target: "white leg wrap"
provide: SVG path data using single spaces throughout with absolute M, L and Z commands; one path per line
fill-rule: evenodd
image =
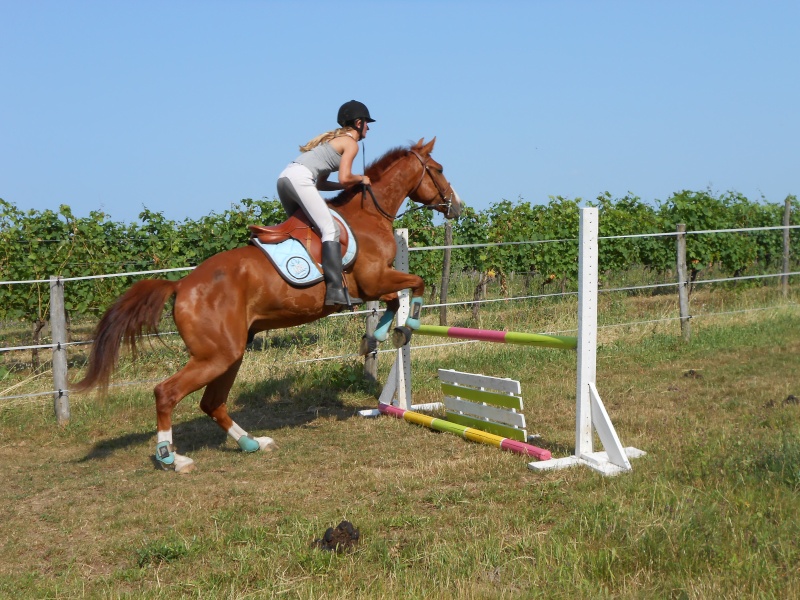
M 172 444 L 172 430 L 171 428 L 165 431 L 157 431 L 157 442 L 160 443 L 164 441 L 169 442 L 167 443 Z
M 227 434 L 235 440 L 233 441 L 238 441 L 242 436 L 247 435 L 247 432 L 240 427 L 237 423 L 233 422 L 232 426 L 228 430 Z

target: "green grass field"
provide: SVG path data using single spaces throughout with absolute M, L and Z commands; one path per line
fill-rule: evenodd
M 694 320 L 692 341 L 684 344 L 676 321 L 600 329 L 597 386 L 624 445 L 647 451 L 628 474 L 608 479 L 584 467 L 538 474 L 530 471 L 524 458 L 386 417 L 372 420 L 358 418 L 356 410 L 374 406 L 376 391 L 361 379 L 362 363 L 354 357 L 319 364 L 300 361 L 355 351 L 363 323 L 344 319 L 318 328 L 297 328 L 260 337 L 247 355 L 229 405 L 234 418 L 253 434 L 272 436 L 280 447 L 276 452 L 245 455 L 198 408 L 198 394 L 186 398 L 176 410 L 174 430 L 178 450 L 194 458 L 198 469 L 186 476 L 160 471 L 154 466 L 155 420 L 151 383 L 112 388 L 107 399 L 74 395 L 69 426 L 56 427 L 50 398 L 8 402 L 0 407 L 0 457 L 2 464 L 3 545 L 0 549 L 0 598 L 797 598 L 800 590 L 800 311 L 773 291 L 756 288 L 694 295 L 696 313 L 732 312 Z M 537 444 L 565 457 L 574 449 L 575 353 L 503 345 L 464 344 L 412 352 L 414 402 L 438 401 L 436 368 L 450 368 L 521 380 L 530 431 L 542 435 Z M 574 328 L 574 300 L 496 306 L 471 322 L 468 312 L 454 313 L 449 324 L 528 331 L 559 331 Z M 600 324 L 650 320 L 675 315 L 675 297 L 601 296 Z M 185 358 L 176 340 L 167 337 L 135 365 L 124 360 L 118 381 L 152 380 L 173 372 Z M 333 554 L 312 543 L 345 518 L 361 531 L 354 551 Z M 380 379 L 386 378 L 392 355 L 380 354 Z M 752 312 L 734 312 L 781 303 L 783 308 Z M 12 371 L 18 382 L 37 374 Z M 441 343 L 429 337 L 414 343 Z

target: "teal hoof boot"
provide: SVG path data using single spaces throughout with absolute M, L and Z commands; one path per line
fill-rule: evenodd
M 410 317 L 406 320 L 405 324 L 409 329 L 415 330 L 419 329 L 419 328 L 421 324 L 419 320 L 411 317 Z
M 373 334 L 374 339 L 380 342 L 385 341 L 388 337 L 389 330 L 394 318 L 395 313 L 389 310 L 386 310 L 380 319 Z
M 411 302 L 410 307 L 410 314 L 405 322 L 405 326 L 413 330 L 419 329 L 420 325 L 420 316 L 423 299 L 420 297 L 414 297 Z
M 175 452 L 172 451 L 170 443 L 166 441 L 157 443 L 155 457 L 159 464 L 165 469 L 170 469 L 174 467 L 175 461 Z
M 388 336 L 389 329 L 391 325 L 391 320 L 385 324 L 385 326 L 380 327 L 375 330 L 373 337 L 377 342 L 381 342 L 387 340 Z
M 242 451 L 250 453 L 256 452 L 260 449 L 260 445 L 258 441 L 248 434 L 241 436 L 237 442 Z

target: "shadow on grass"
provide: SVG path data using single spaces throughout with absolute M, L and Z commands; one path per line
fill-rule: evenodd
M 574 445 L 570 445 L 553 441 L 549 441 L 546 439 L 539 438 L 532 441 L 533 445 L 551 451 L 553 458 L 560 458 L 573 455 L 575 450 Z
M 376 384 L 365 383 L 360 370 L 356 380 L 356 370 L 364 367 L 343 367 L 337 364 L 327 373 L 298 388 L 296 376 L 266 380 L 250 387 L 233 398 L 233 408 L 229 414 L 233 420 L 252 435 L 259 436 L 267 432 L 287 427 L 303 427 L 321 417 L 332 417 L 339 421 L 347 420 L 356 414 L 356 409 L 343 403 L 340 396 L 344 391 L 352 391 L 354 386 L 367 397 L 376 391 Z M 209 448 L 229 452 L 241 452 L 237 447 L 225 445 L 227 434 L 208 417 L 204 415 L 189 420 L 173 424 L 173 439 L 182 454 Z M 154 443 L 155 429 L 150 432 L 129 433 L 98 441 L 80 462 L 105 459 L 120 450 Z M 275 397 L 288 399 L 270 400 Z

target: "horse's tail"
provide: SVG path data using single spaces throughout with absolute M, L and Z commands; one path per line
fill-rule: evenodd
M 137 353 L 137 341 L 144 335 L 151 333 L 158 333 L 157 329 L 164 306 L 171 296 L 175 293 L 177 282 L 165 280 L 141 280 L 135 284 L 116 301 L 105 313 L 96 327 L 93 344 L 89 359 L 89 366 L 84 378 L 70 387 L 75 391 L 84 391 L 99 387 L 104 394 L 108 387 L 110 378 L 118 363 L 120 347 L 124 342 L 135 358 Z

